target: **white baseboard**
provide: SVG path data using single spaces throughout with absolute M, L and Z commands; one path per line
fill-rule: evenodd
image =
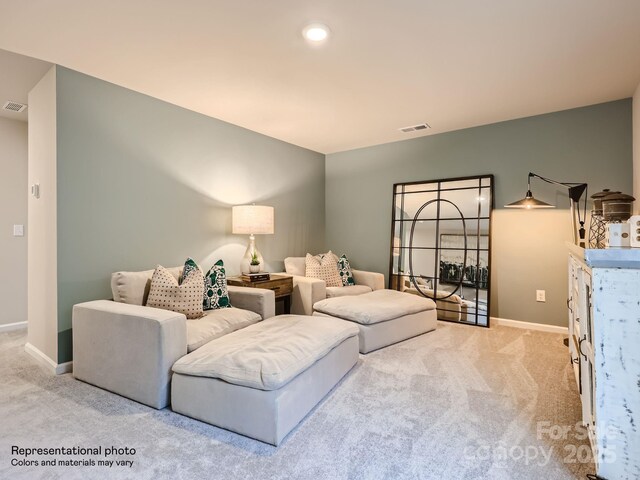
M 72 368 L 73 362 L 67 362 L 60 364 L 58 364 L 51 359 L 41 351 L 30 343 L 25 343 L 25 351 L 47 368 L 51 373 L 55 375 L 59 375 L 72 372 Z
M 23 322 L 9 323 L 11 324 L 0 325 L 0 333 L 12 331 L 27 328 L 27 323 L 28 322 L 24 321 Z
M 563 334 L 568 335 L 568 327 L 557 326 L 537 323 L 533 323 L 515 320 L 492 317 L 490 319 L 492 325 L 497 325 L 518 328 L 527 329 L 546 332 Z

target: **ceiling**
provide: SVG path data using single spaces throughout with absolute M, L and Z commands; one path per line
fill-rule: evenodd
M 273 2 L 250 0 L 91 0 L 0 0 L 0 47 L 77 70 L 184 107 L 318 152 L 329 153 L 629 97 L 640 82 L 640 0 L 559 0 L 514 1 L 504 0 L 369 0 L 362 2 L 339 0 L 280 0 Z M 301 29 L 312 20 L 327 24 L 333 34 L 322 48 L 310 48 L 301 37 Z M 433 128 L 425 132 L 401 133 L 398 128 L 426 122 Z

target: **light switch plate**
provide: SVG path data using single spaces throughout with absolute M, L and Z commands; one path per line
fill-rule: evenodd
M 14 225 L 13 228 L 13 236 L 17 237 L 21 237 L 24 236 L 24 225 Z

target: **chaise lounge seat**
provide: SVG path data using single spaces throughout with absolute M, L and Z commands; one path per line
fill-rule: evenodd
M 354 324 L 333 318 L 320 319 L 308 316 L 283 315 L 256 324 L 214 340 L 179 360 L 173 365 L 172 392 L 172 408 L 175 412 L 278 446 L 285 437 L 358 361 L 358 329 Z
M 356 296 L 350 297 L 327 298 L 314 304 L 314 316 L 328 316 L 338 318 L 352 322 L 359 327 L 359 349 L 361 353 L 367 353 L 427 332 L 434 330 L 437 324 L 436 304 L 432 300 L 413 295 L 409 295 L 393 290 L 383 289 Z

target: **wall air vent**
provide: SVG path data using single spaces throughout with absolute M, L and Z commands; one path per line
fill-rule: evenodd
M 19 113 L 22 112 L 27 109 L 27 105 L 25 104 L 20 103 L 11 101 L 7 101 L 3 106 L 1 109 Z
M 403 132 L 403 133 L 407 133 L 411 132 L 424 130 L 432 128 L 426 123 L 422 123 L 424 124 L 419 124 L 417 125 L 400 128 L 399 130 Z

